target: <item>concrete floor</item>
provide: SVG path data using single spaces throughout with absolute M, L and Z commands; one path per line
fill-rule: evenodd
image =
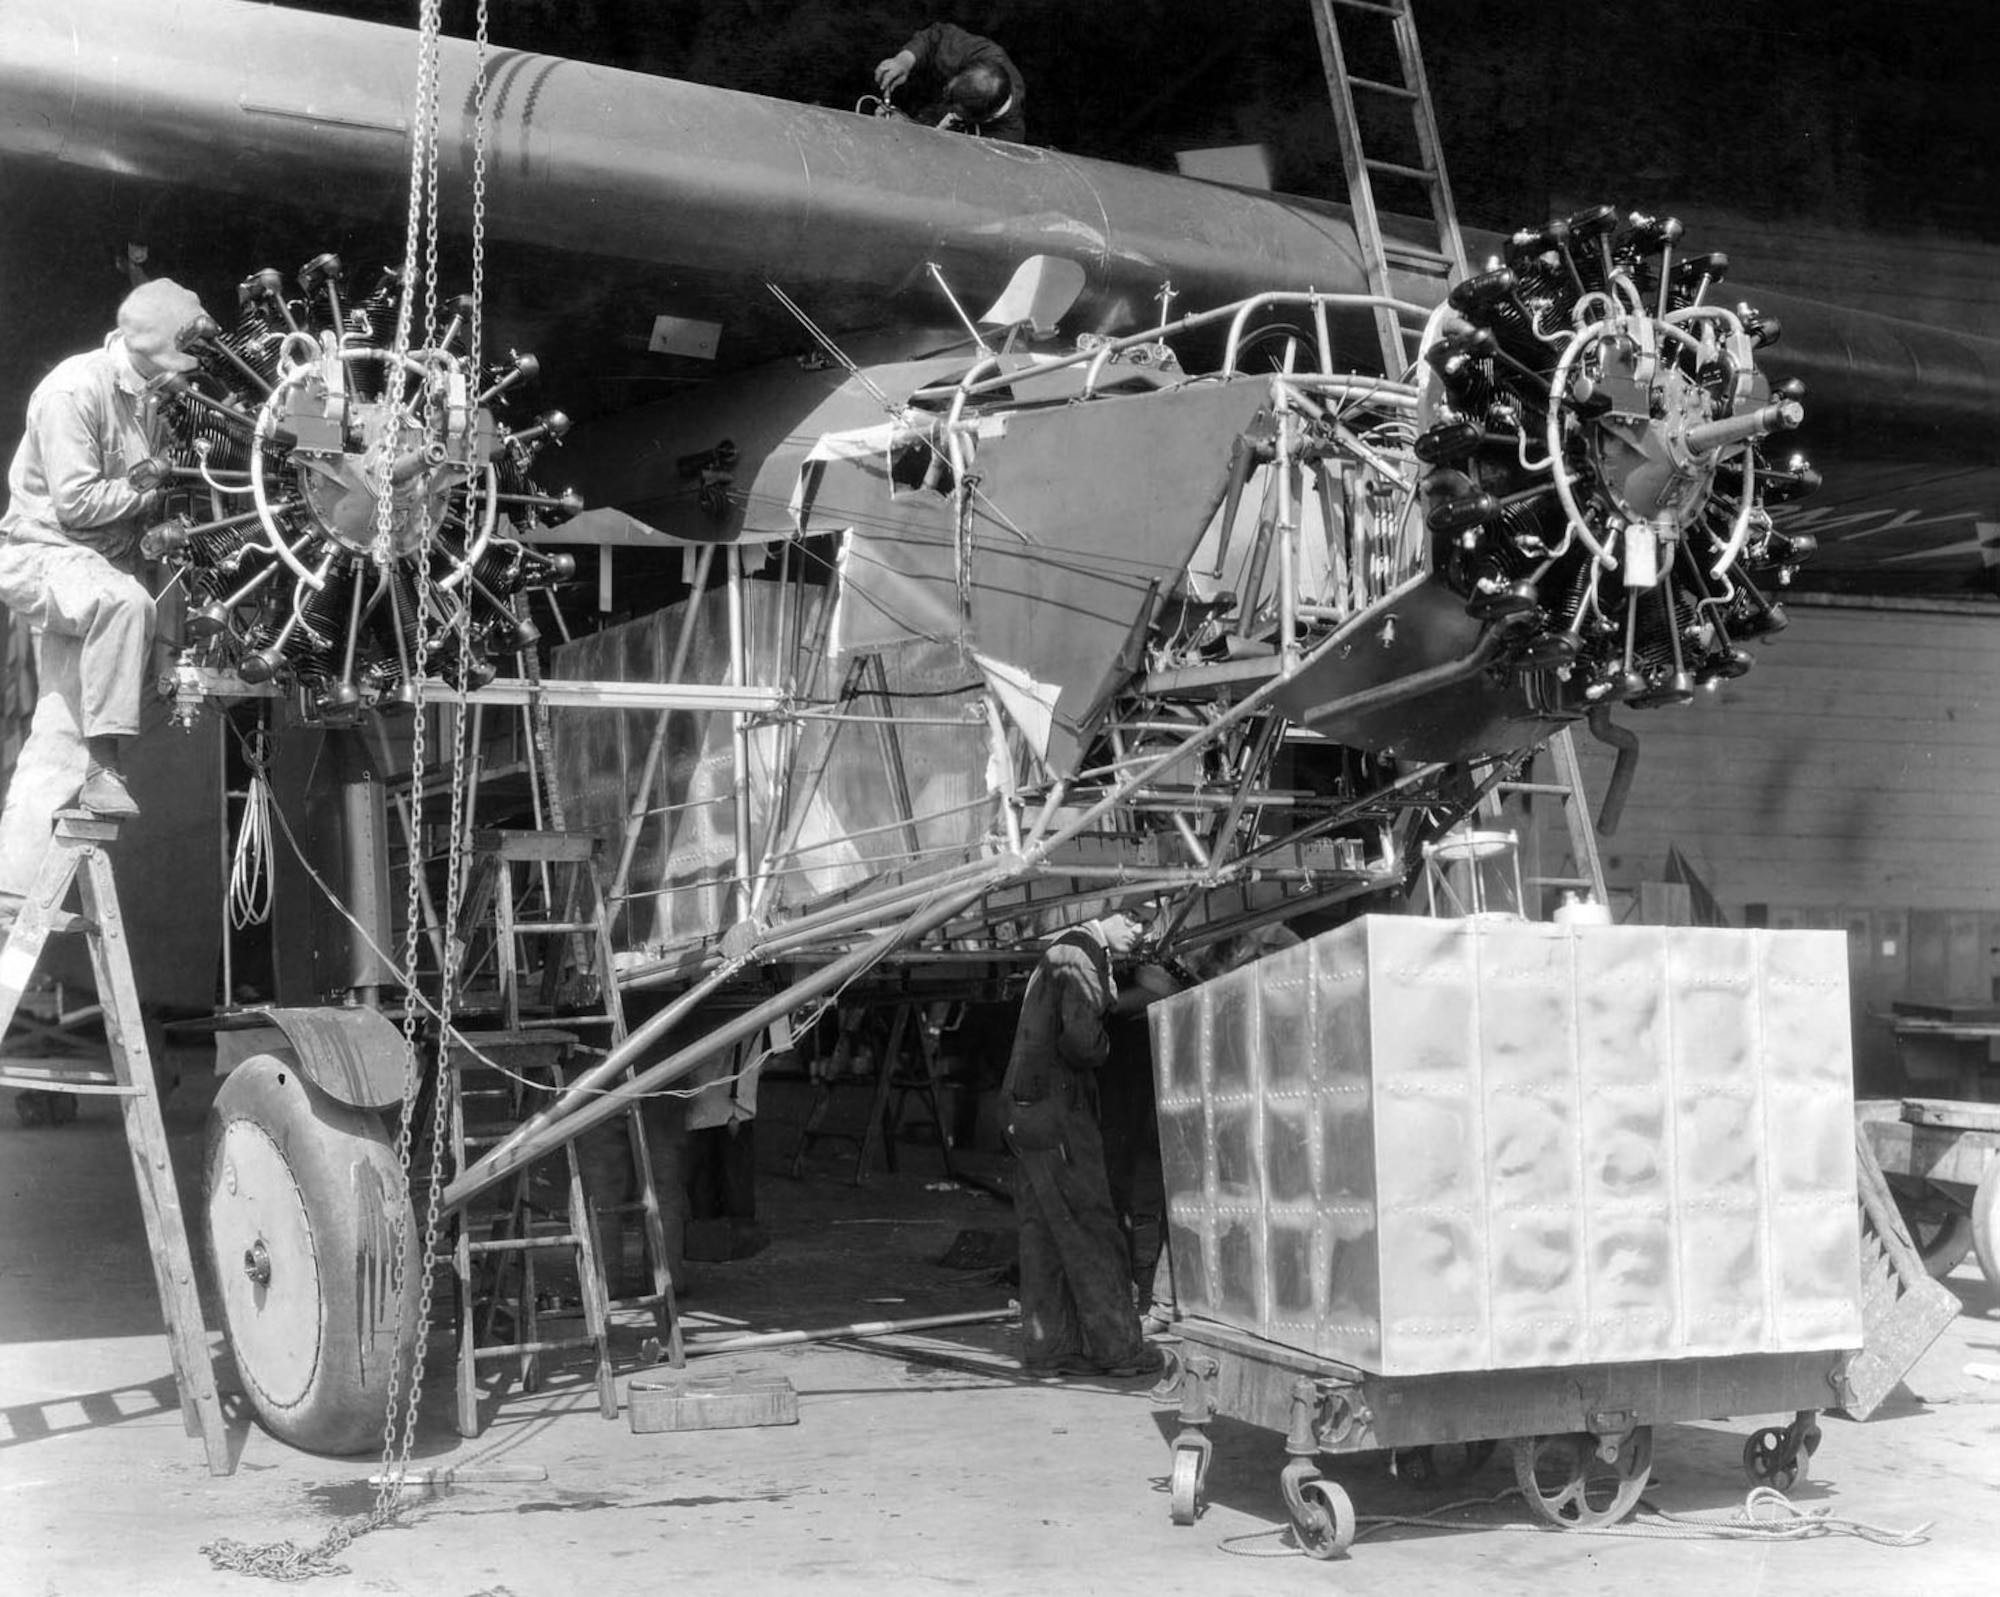
M 346 1547 L 348 1573 L 312 1581 L 316 1593 L 422 1593 L 429 1597 L 608 1597 L 670 1587 L 683 1593 L 1228 1593 L 1621 1590 L 1868 1594 L 1991 1592 L 2000 1544 L 2000 1378 L 2000 1296 L 1967 1263 L 1950 1281 L 1965 1309 L 1883 1414 L 1864 1427 L 1829 1419 L 1811 1479 L 1791 1493 L 1800 1508 L 1899 1532 L 1930 1524 L 1924 1545 L 1900 1548 L 1837 1535 L 1782 1543 L 1663 1539 L 1640 1524 L 1601 1536 L 1530 1529 L 1518 1500 L 1453 1509 L 1432 1525 L 1368 1527 L 1369 1516 L 1412 1516 L 1511 1487 L 1505 1454 L 1443 1495 L 1395 1479 L 1378 1456 L 1332 1461 L 1364 1521 L 1350 1558 L 1322 1565 L 1290 1546 L 1277 1482 L 1284 1455 L 1276 1433 L 1218 1420 L 1206 1511 L 1192 1528 L 1169 1523 L 1166 1481 L 1174 1419 L 1135 1382 L 1027 1383 L 1015 1371 L 1006 1326 L 982 1326 L 861 1343 L 807 1345 L 702 1360 L 705 1369 L 784 1375 L 799 1393 L 797 1426 L 650 1434 L 605 1419 L 575 1382 L 505 1404 L 481 1438 L 462 1441 L 450 1421 L 448 1346 L 437 1342 L 413 1463 L 527 1465 L 545 1480 L 461 1487 Z M 112 1109 L 96 1101 L 68 1128 L 28 1130 L 0 1108 L 0 1591 L 10 1594 L 209 1593 L 276 1589 L 268 1582 L 214 1570 L 200 1548 L 216 1538 L 309 1543 L 371 1504 L 370 1461 L 308 1457 L 272 1441 L 231 1401 L 235 1473 L 215 1479 L 182 1429 L 127 1160 Z M 689 1328 L 785 1329 L 1004 1306 L 1005 1287 L 935 1263 L 961 1229 L 1005 1229 L 1006 1205 L 966 1186 L 942 1190 L 935 1149 L 906 1145 L 900 1175 L 850 1185 L 851 1150 L 829 1143 L 798 1182 L 784 1175 L 803 1103 L 773 1090 L 762 1122 L 760 1209 L 773 1241 L 757 1258 L 695 1267 Z M 1728 1512 L 1747 1492 L 1737 1463 L 1750 1418 L 1661 1429 L 1646 1507 L 1677 1514 Z M 190 1206 L 209 1083 L 192 1075 L 171 1098 L 167 1120 Z M 621 1327 L 621 1391 L 641 1328 Z M 217 1337 L 225 1395 L 234 1376 Z

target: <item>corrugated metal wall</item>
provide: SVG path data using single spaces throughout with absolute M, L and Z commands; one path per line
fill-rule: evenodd
M 1680 710 L 1619 711 L 1614 718 L 1643 738 L 1639 779 L 1616 835 L 1599 839 L 1616 910 L 1642 882 L 1665 879 L 1668 849 L 1678 847 L 1734 924 L 1843 929 L 1849 937 L 1858 1048 L 1877 1063 L 1893 1052 L 1882 1013 L 1898 997 L 2000 1003 L 2000 618 L 1960 609 L 1873 608 L 1847 604 L 1797 603 L 1788 629 L 1762 650 L 1752 674 Z M 1612 770 L 1610 752 L 1578 731 L 1578 745 L 1594 806 Z
M 1618 712 L 1614 718 L 1644 740 L 1639 780 L 1618 835 L 1603 843 L 1610 872 L 1626 884 L 1658 872 L 1668 844 L 1678 844 L 1722 903 L 1738 913 L 1747 904 L 2000 911 L 2000 618 L 1926 611 L 1797 605 L 1790 608 L 1791 626 L 1763 650 L 1753 673 L 1682 709 Z M 1609 752 L 1584 736 L 1578 740 L 1592 789 L 1600 793 L 1610 770 Z

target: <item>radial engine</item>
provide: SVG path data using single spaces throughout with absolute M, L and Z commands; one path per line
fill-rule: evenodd
M 1420 376 L 1417 451 L 1434 567 L 1476 617 L 1504 632 L 1507 662 L 1555 687 L 1554 710 L 1686 702 L 1696 687 L 1741 675 L 1753 664 L 1743 642 L 1783 627 L 1784 613 L 1771 594 L 1816 547 L 1812 537 L 1775 528 L 1766 507 L 1811 492 L 1820 478 L 1800 456 L 1774 460 L 1769 443 L 1803 419 L 1803 383 L 1769 381 L 1756 355 L 1779 336 L 1775 319 L 1712 299 L 1729 263 L 1720 253 L 1676 258 L 1680 222 L 1599 206 L 1511 236 L 1502 263 L 1457 285 L 1430 324 Z
M 371 291 L 346 301 L 341 261 L 321 254 L 296 273 L 296 293 L 275 269 L 257 272 L 239 287 L 239 321 L 227 331 L 204 319 L 182 336 L 199 368 L 170 382 L 163 410 L 172 441 L 149 471 L 167 486 L 171 514 L 144 535 L 145 553 L 176 568 L 187 597 L 187 664 L 234 672 L 244 683 L 295 688 L 306 716 L 340 726 L 364 709 L 409 706 L 424 676 L 478 688 L 496 675 L 496 660 L 530 647 L 536 636 L 521 596 L 573 575 L 573 558 L 532 548 L 534 529 L 582 508 L 573 495 L 544 495 L 529 476 L 538 453 L 570 425 L 556 410 L 512 428 L 498 416 L 514 389 L 538 371 L 531 354 L 488 370 L 468 353 L 475 307 L 468 297 L 447 304 L 448 322 L 417 342 L 397 333 L 404 295 L 401 273 L 386 270 Z

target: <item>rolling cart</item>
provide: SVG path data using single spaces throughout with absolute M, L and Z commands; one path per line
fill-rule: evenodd
M 1300 1546 L 1317 1557 L 1336 1557 L 1354 1537 L 1354 1505 L 1318 1467 L 1320 1454 L 1460 1448 L 1475 1465 L 1506 1440 L 1529 1510 L 1556 1527 L 1607 1525 L 1630 1512 L 1647 1484 L 1654 1426 L 1740 1415 L 1793 1415 L 1746 1438 L 1743 1466 L 1753 1485 L 1792 1486 L 1820 1442 L 1819 1411 L 1857 1406 L 1851 1377 L 1863 1339 L 1864 1266 L 1856 1245 L 1857 1162 L 1842 938 L 1834 933 L 1565 925 L 1369 916 L 1155 1004 L 1150 1013 L 1179 1318 L 1168 1341 L 1179 1408 L 1170 1479 L 1170 1517 L 1189 1525 L 1199 1512 L 1212 1449 L 1206 1427 L 1220 1415 L 1282 1434 L 1280 1490 Z
M 1515 1476 L 1530 1512 L 1549 1525 L 1567 1528 L 1613 1524 L 1635 1507 L 1649 1478 L 1655 1425 L 1750 1414 L 1795 1413 L 1788 1426 L 1755 1429 L 1744 1441 L 1744 1467 L 1749 1483 L 1787 1489 L 1801 1477 L 1821 1438 L 1817 1411 L 1843 1402 L 1842 1353 L 1776 1354 L 1406 1377 L 1381 1377 L 1197 1318 L 1178 1323 L 1169 1347 L 1176 1360 L 1180 1428 L 1173 1442 L 1169 1511 L 1174 1524 L 1189 1525 L 1198 1517 L 1212 1448 L 1205 1426 L 1218 1414 L 1283 1433 L 1285 1459 L 1278 1485 L 1300 1547 L 1314 1557 L 1331 1558 L 1346 1550 L 1355 1532 L 1355 1511 L 1344 1487 L 1320 1474 L 1319 1455 L 1463 1447 L 1468 1469 L 1483 1464 L 1502 1440 L 1511 1443 Z

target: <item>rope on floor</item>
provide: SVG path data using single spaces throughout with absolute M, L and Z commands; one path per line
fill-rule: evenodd
M 1788 1542 L 1846 1534 L 1881 1546 L 1910 1547 L 1927 1543 L 1934 1521 L 1903 1531 L 1891 1530 L 1856 1519 L 1833 1515 L 1829 1509 L 1803 1509 L 1772 1487 L 1751 1489 L 1741 1506 L 1732 1509 L 1675 1513 L 1653 1508 L 1642 1499 L 1637 1513 L 1612 1525 L 1559 1527 L 1539 1522 L 1484 1524 L 1473 1528 L 1650 1539 Z M 1510 1487 L 1491 1496 L 1460 1499 L 1418 1515 L 1359 1516 L 1355 1541 L 1392 1526 L 1437 1528 L 1445 1516 L 1471 1509 L 1489 1507 L 1523 1496 L 1518 1487 Z M 1224 1538 L 1217 1546 L 1232 1555 L 1257 1558 L 1307 1556 L 1296 1544 L 1266 1550 L 1248 1544 L 1292 1533 L 1290 1524 Z

